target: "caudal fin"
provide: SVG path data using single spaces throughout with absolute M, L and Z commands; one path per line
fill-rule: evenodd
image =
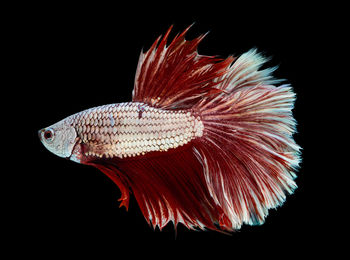
M 240 227 L 242 223 L 253 224 L 261 224 L 268 213 L 268 209 L 277 207 L 283 203 L 287 194 L 292 193 L 297 186 L 294 181 L 296 170 L 300 161 L 299 154 L 300 147 L 295 143 L 292 136 L 295 131 L 296 122 L 292 115 L 292 110 L 295 99 L 295 94 L 290 85 L 282 85 L 278 87 L 271 85 L 280 82 L 271 76 L 273 69 L 259 70 L 266 60 L 262 55 L 258 54 L 254 49 L 240 56 L 231 66 L 228 73 L 215 80 L 222 82 L 216 87 L 224 91 L 215 96 L 204 98 L 194 107 L 200 111 L 204 127 L 204 134 L 200 145 L 196 146 L 198 158 L 203 162 L 205 179 L 211 195 L 217 204 L 221 207 L 232 223 L 232 228 L 236 229 Z

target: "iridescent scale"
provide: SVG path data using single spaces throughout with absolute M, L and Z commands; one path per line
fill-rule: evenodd
M 82 143 L 85 144 L 85 156 L 93 156 L 110 158 L 115 157 L 123 158 L 143 155 L 150 152 L 161 151 L 166 151 L 183 145 L 188 143 L 195 138 L 203 136 L 203 124 L 199 117 L 194 116 L 189 110 L 173 111 L 154 108 L 143 103 L 135 102 L 130 102 L 126 103 L 113 104 L 96 107 L 86 110 L 71 116 L 71 122 L 75 129 Z

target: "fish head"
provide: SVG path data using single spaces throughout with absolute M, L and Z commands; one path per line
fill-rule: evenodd
M 38 131 L 39 138 L 42 143 L 45 147 L 47 149 L 54 154 L 60 157 L 66 158 L 70 158 L 72 154 L 74 147 L 78 140 L 76 131 L 74 127 L 70 124 L 68 119 L 64 119 L 48 127 L 42 129 Z

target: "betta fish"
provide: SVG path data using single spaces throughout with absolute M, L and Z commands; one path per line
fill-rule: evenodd
M 300 146 L 292 139 L 297 126 L 292 111 L 296 97 L 290 84 L 279 84 L 283 81 L 275 78 L 272 74 L 276 68 L 261 68 L 269 60 L 253 48 L 238 57 L 231 56 L 224 58 L 200 55 L 196 49 L 205 35 L 186 41 L 185 36 L 190 27 L 178 34 L 168 43 L 171 26 L 164 36 L 160 36 L 146 52 L 141 52 L 137 66 L 131 102 L 104 105 L 88 109 L 70 116 L 46 128 L 39 130 L 39 137 L 42 143 L 50 152 L 78 163 L 94 166 L 108 176 L 121 190 L 120 205 L 128 209 L 130 194 L 134 195 L 142 213 L 150 225 L 161 230 L 171 221 L 176 228 L 179 222 L 190 229 L 230 232 L 240 229 L 243 224 L 258 225 L 263 223 L 269 210 L 281 205 L 297 186 L 294 181 L 300 160 Z

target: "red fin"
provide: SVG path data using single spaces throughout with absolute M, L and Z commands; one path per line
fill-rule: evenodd
M 170 44 L 166 47 L 167 39 L 172 28 L 171 26 L 157 47 L 160 36 L 146 53 L 141 52 L 135 78 L 135 84 L 133 94 L 133 101 L 137 101 L 146 103 L 155 107 L 166 108 L 180 108 L 178 109 L 190 108 L 212 89 L 218 82 L 212 80 L 226 73 L 228 66 L 233 62 L 233 57 L 229 57 L 224 60 L 216 57 L 199 55 L 197 52 L 197 46 L 204 37 L 203 35 L 190 41 L 185 41 L 185 35 L 190 26 L 182 33 L 174 38 Z
M 198 151 L 197 155 L 206 167 L 204 172 L 206 177 L 208 187 L 216 203 L 220 205 L 232 223 L 235 230 L 244 223 L 251 224 L 261 224 L 268 213 L 268 209 L 276 207 L 284 202 L 287 193 L 292 193 L 296 186 L 294 180 L 295 176 L 294 172 L 297 168 L 300 160 L 299 155 L 299 147 L 294 141 L 292 136 L 295 131 L 295 122 L 291 112 L 295 99 L 295 95 L 289 85 L 276 87 L 269 84 L 279 81 L 272 78 L 271 73 L 274 69 L 258 70 L 266 60 L 253 49 L 239 57 L 231 67 L 230 72 L 218 79 L 221 83 L 217 86 L 225 92 L 213 97 L 204 98 L 193 108 L 201 113 L 201 118 L 204 125 L 204 134 L 202 138 L 202 145 L 196 147 Z
M 121 201 L 120 206 L 120 207 L 124 206 L 128 211 L 129 201 L 129 187 L 126 181 L 125 176 L 123 173 L 121 173 L 119 169 L 112 165 L 106 164 L 101 161 L 97 160 L 95 161 L 87 162 L 86 164 L 94 166 L 100 170 L 105 174 L 118 186 L 121 191 L 122 194 L 120 199 L 118 200 Z
M 231 224 L 227 216 L 225 216 L 219 205 L 216 205 L 209 192 L 204 178 L 203 167 L 194 153 L 191 145 L 184 149 L 179 148 L 174 152 L 161 153 L 157 156 L 148 157 L 144 156 L 134 160 L 106 159 L 99 159 L 92 163 L 105 173 L 112 169 L 120 171 L 124 174 L 129 186 L 132 190 L 143 214 L 147 220 L 149 220 L 153 227 L 157 226 L 161 229 L 170 221 L 174 222 L 175 228 L 179 222 L 191 229 L 198 228 L 202 229 L 207 228 L 219 231 L 229 229 Z

